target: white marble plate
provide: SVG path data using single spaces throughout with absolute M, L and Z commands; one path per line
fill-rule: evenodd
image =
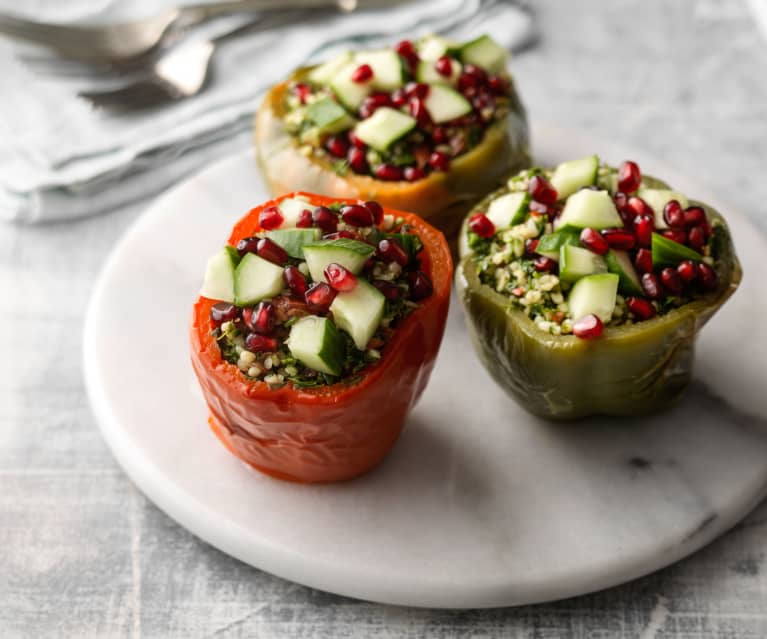
M 473 355 L 458 304 L 452 304 L 447 333 L 432 381 L 395 448 L 381 466 L 363 478 L 338 485 L 308 486 L 280 482 L 252 471 L 227 452 L 208 430 L 204 405 L 191 370 L 187 350 L 187 325 L 207 256 L 223 243 L 234 220 L 267 196 L 250 153 L 243 152 L 190 179 L 154 203 L 116 247 L 94 291 L 85 329 L 85 368 L 88 391 L 105 439 L 128 474 L 157 505 L 200 538 L 247 563 L 290 580 L 340 594 L 387 603 L 436 607 L 489 607 L 546 601 L 600 589 L 644 575 L 691 553 L 736 523 L 765 495 L 767 487 L 767 340 L 752 335 L 767 314 L 767 294 L 759 277 L 767 244 L 745 218 L 726 208 L 746 274 L 742 287 L 700 337 L 694 384 L 678 408 L 651 419 L 622 421 L 603 419 L 563 426 L 531 418 L 495 386 Z M 641 153 L 583 140 L 569 132 L 539 126 L 533 131 L 538 160 L 549 163 L 595 151 L 614 163 L 630 157 L 700 199 L 710 198 L 691 180 L 672 174 Z

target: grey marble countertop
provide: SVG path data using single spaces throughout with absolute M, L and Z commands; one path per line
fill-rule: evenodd
M 579 598 L 536 606 L 480 611 L 445 611 L 389 607 L 342 598 L 283 581 L 233 560 L 193 537 L 149 503 L 120 471 L 98 433 L 84 391 L 81 373 L 82 320 L 89 293 L 107 254 L 144 205 L 138 205 L 97 218 L 61 225 L 31 228 L 5 227 L 0 231 L 0 280 L 4 294 L 0 321 L 0 637 L 311 637 L 595 637 L 764 638 L 767 632 L 767 504 L 763 504 L 725 536 L 688 559 L 635 582 Z M 536 47 L 516 57 L 513 68 L 529 110 L 536 118 L 640 147 L 681 171 L 695 175 L 767 231 L 767 215 L 757 203 L 767 200 L 767 182 L 762 174 L 767 143 L 767 42 L 761 39 L 744 2 L 703 0 L 670 3 L 621 0 L 568 3 L 549 1 L 534 3 L 541 37 Z

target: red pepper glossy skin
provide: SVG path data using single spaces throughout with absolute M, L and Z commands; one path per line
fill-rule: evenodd
M 320 388 L 298 389 L 289 384 L 272 391 L 265 382 L 247 380 L 236 366 L 224 361 L 211 332 L 210 309 L 215 302 L 201 296 L 194 305 L 190 335 L 192 364 L 211 413 L 209 421 L 213 431 L 229 450 L 251 466 L 274 477 L 299 482 L 326 482 L 350 479 L 371 469 L 383 459 L 399 436 L 407 416 L 426 386 L 443 336 L 449 301 L 452 267 L 449 249 L 442 233 L 412 214 L 386 209 L 385 213 L 404 218 L 420 237 L 424 247 L 419 255 L 422 269 L 432 279 L 434 293 L 399 325 L 382 351 L 381 359 L 363 370 L 361 380 L 353 384 L 340 383 Z M 259 231 L 258 214 L 263 208 L 277 204 L 286 198 L 304 194 L 315 205 L 327 205 L 337 201 L 358 202 L 303 193 L 292 193 L 268 202 L 252 210 L 237 223 L 229 239 L 230 245 Z

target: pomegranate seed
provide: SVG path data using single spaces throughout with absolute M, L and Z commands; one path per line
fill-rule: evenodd
M 376 288 L 389 300 L 395 300 L 399 298 L 400 292 L 399 287 L 391 282 L 384 280 L 374 280 L 370 283 Z
M 373 216 L 374 224 L 378 225 L 383 221 L 384 213 L 382 206 L 378 202 L 374 201 L 368 201 L 363 204 Z
M 538 256 L 534 261 L 534 267 L 537 271 L 542 272 L 549 272 L 553 270 L 556 266 L 556 262 L 552 259 L 548 257 L 542 256 Z
M 706 219 L 701 223 L 701 228 L 703 229 L 706 240 L 707 241 L 711 236 L 712 232 L 712 228 L 710 222 Z
M 423 178 L 426 176 L 426 172 L 424 169 L 417 167 L 409 166 L 404 169 L 403 173 L 406 180 L 410 182 L 414 182 Z
M 597 338 L 601 336 L 603 332 L 604 326 L 600 318 L 593 314 L 577 319 L 573 325 L 573 334 L 577 337 L 583 339 L 588 339 Z
M 313 223 L 313 216 L 311 210 L 305 209 L 300 212 L 296 225 L 297 228 L 308 228 L 312 227 Z
M 359 149 L 365 149 L 367 145 L 359 138 L 357 136 L 354 132 L 350 130 L 347 135 L 350 144 Z
M 259 215 L 259 224 L 263 230 L 270 230 L 278 228 L 283 222 L 283 217 L 278 207 L 276 206 L 269 206 L 261 211 Z
M 210 313 L 210 317 L 214 327 L 219 327 L 222 323 L 235 320 L 239 315 L 239 309 L 233 304 L 225 302 L 219 302 L 211 307 Z
M 403 40 L 396 45 L 395 49 L 398 54 L 405 59 L 411 69 L 415 68 L 419 60 L 419 57 L 411 41 L 407 40 Z
M 448 172 L 450 167 L 450 158 L 447 154 L 440 151 L 434 151 L 429 158 L 429 164 L 435 171 Z
M 264 259 L 280 266 L 285 264 L 288 260 L 288 254 L 283 248 L 268 238 L 261 238 L 258 243 L 257 248 L 257 255 Z
M 364 119 L 369 118 L 378 108 L 391 105 L 391 101 L 389 95 L 385 93 L 374 93 L 365 98 L 359 110 L 360 116 Z
M 373 71 L 370 65 L 366 64 L 362 64 L 354 70 L 351 76 L 351 80 L 356 83 L 364 83 L 368 81 L 373 78 Z
M 625 193 L 633 193 L 639 188 L 642 178 L 640 170 L 637 164 L 632 161 L 625 161 L 620 165 L 618 173 L 618 186 L 620 190 Z
M 591 228 L 584 228 L 580 235 L 580 241 L 582 245 L 598 255 L 605 255 L 609 250 L 609 245 L 605 239 L 598 232 Z
M 424 127 L 430 125 L 430 117 L 424 103 L 423 99 L 416 97 L 412 97 L 409 102 L 409 111 L 411 116 L 417 120 L 419 127 Z
M 403 176 L 402 169 L 393 165 L 387 164 L 379 164 L 375 170 L 375 175 L 378 179 L 388 181 L 395 181 L 402 180 Z
M 633 223 L 633 219 L 637 216 L 628 205 L 629 196 L 621 192 L 617 192 L 613 198 L 617 209 L 625 226 L 630 227 Z
M 635 266 L 640 273 L 651 273 L 653 269 L 652 256 L 651 250 L 643 248 L 640 248 L 637 252 L 634 262 Z
M 349 150 L 349 153 L 347 159 L 351 168 L 357 173 L 361 174 L 365 174 L 369 172 L 369 168 L 364 150 L 355 146 Z
M 432 141 L 436 144 L 441 144 L 446 142 L 448 138 L 447 133 L 444 127 L 440 126 L 434 126 L 431 132 Z
M 656 276 L 652 273 L 647 272 L 642 275 L 641 282 L 642 287 L 647 297 L 653 300 L 657 300 L 661 298 L 663 294 L 663 292 Z
M 627 206 L 628 200 L 628 195 L 618 190 L 613 197 L 614 202 L 616 206 L 619 211 Z
M 664 206 L 663 215 L 664 220 L 668 225 L 672 229 L 684 227 L 685 221 L 684 212 L 680 204 L 677 200 L 671 200 Z
M 487 81 L 487 73 L 481 68 L 475 65 L 471 64 L 464 65 L 463 72 L 466 74 L 475 78 L 478 84 L 485 84 Z
M 337 228 L 338 218 L 335 212 L 328 208 L 323 206 L 319 206 L 313 211 L 312 216 L 314 225 L 321 229 L 325 233 L 334 232 Z
M 684 230 L 678 229 L 667 229 L 662 232 L 662 236 L 668 239 L 681 244 L 685 244 L 687 239 L 687 235 Z
M 634 214 L 634 217 L 642 215 L 653 217 L 654 213 L 653 209 L 641 198 L 637 196 L 632 196 L 627 199 L 626 208 Z
M 637 239 L 635 235 L 631 231 L 624 229 L 616 229 L 606 229 L 601 232 L 602 236 L 610 247 L 617 250 L 630 250 L 635 248 Z
M 292 266 L 287 266 L 283 272 L 283 279 L 288 287 L 295 296 L 304 297 L 307 290 L 307 282 L 305 277 L 297 267 L 290 265 Z
M 452 75 L 453 67 L 452 61 L 450 57 L 446 55 L 444 55 L 437 59 L 434 65 L 435 70 L 441 75 L 445 77 L 449 77 Z
M 429 92 L 429 85 L 424 83 L 409 82 L 409 83 L 405 85 L 405 92 L 408 98 L 417 98 L 424 99 L 428 96 Z
M 357 286 L 357 278 L 347 269 L 343 266 L 336 263 L 330 263 L 324 270 L 324 274 L 329 284 L 337 291 L 351 291 Z
M 495 233 L 495 227 L 492 221 L 483 213 L 476 213 L 470 217 L 468 225 L 470 230 L 475 233 L 480 237 L 485 238 L 491 238 Z
M 403 267 L 407 265 L 409 261 L 409 257 L 407 253 L 397 241 L 392 239 L 384 239 L 379 241 L 377 248 L 378 256 L 386 263 L 394 262 Z
M 246 349 L 252 352 L 273 352 L 277 351 L 279 347 L 279 343 L 277 339 L 272 337 L 269 337 L 255 333 L 251 333 L 247 335 L 245 342 Z
M 472 95 L 477 86 L 480 84 L 476 76 L 465 71 L 460 74 L 458 81 L 458 87 L 460 92 L 467 96 Z
M 677 271 L 682 282 L 687 285 L 691 284 L 697 278 L 697 266 L 692 260 L 684 260 L 677 267 Z
M 336 232 L 323 235 L 322 239 L 332 240 L 341 239 L 349 239 L 360 240 L 362 239 L 360 235 L 351 231 L 347 230 L 342 230 Z
M 496 95 L 502 96 L 507 95 L 509 91 L 509 87 L 507 81 L 503 77 L 496 75 L 490 75 L 488 78 L 488 86 L 491 91 Z
M 656 315 L 656 310 L 652 303 L 643 298 L 637 297 L 630 297 L 626 299 L 626 303 L 628 310 L 641 320 L 646 320 L 650 319 Z
M 661 271 L 660 278 L 663 285 L 670 293 L 677 295 L 682 292 L 684 285 L 676 269 L 672 267 L 666 267 Z
M 320 282 L 315 284 L 305 292 L 305 300 L 310 311 L 314 313 L 322 313 L 327 312 L 337 293 L 330 285 L 324 282 Z
M 705 234 L 701 226 L 693 226 L 688 233 L 687 242 L 690 247 L 699 252 L 702 250 L 706 242 Z
M 275 318 L 275 310 L 273 305 L 268 302 L 260 302 L 257 307 L 243 309 L 243 319 L 246 326 L 253 332 L 266 335 L 271 334 L 274 328 Z
M 358 227 L 365 227 L 372 226 L 374 222 L 374 215 L 365 205 L 348 205 L 341 208 L 341 219 L 347 224 Z
M 687 227 L 698 226 L 702 224 L 707 218 L 706 214 L 703 208 L 698 206 L 691 206 L 684 210 L 684 223 Z
M 634 229 L 638 245 L 644 247 L 650 247 L 651 243 L 652 235 L 655 229 L 654 220 L 654 216 L 646 215 L 639 215 L 634 220 Z
M 344 137 L 338 136 L 329 136 L 325 143 L 325 147 L 332 156 L 340 158 L 346 157 L 349 147 L 349 143 Z
M 539 243 L 539 239 L 529 239 L 525 241 L 525 255 L 529 257 L 535 255 Z
M 236 249 L 241 257 L 248 253 L 257 253 L 258 241 L 261 239 L 257 237 L 248 237 L 242 239 L 238 241 Z
M 557 210 L 554 205 L 549 205 L 534 201 L 530 201 L 528 207 L 530 211 L 536 214 L 544 215 L 552 219 L 556 216 Z
M 426 274 L 419 270 L 419 271 L 408 272 L 407 278 L 409 286 L 410 295 L 410 299 L 417 301 L 431 296 L 433 290 L 433 286 L 431 280 Z
M 697 264 L 697 274 L 698 280 L 703 290 L 708 291 L 716 290 L 717 285 L 717 275 L 714 269 L 710 265 L 703 263 Z
M 302 83 L 297 83 L 293 88 L 294 93 L 298 97 L 301 104 L 305 104 L 308 97 L 311 93 L 310 87 L 306 84 Z
M 393 106 L 398 108 L 404 106 L 407 102 L 408 98 L 406 92 L 402 89 L 397 89 L 391 93 L 390 99 Z
M 557 200 L 557 192 L 547 179 L 543 176 L 535 175 L 530 180 L 528 190 L 532 198 L 537 201 L 546 204 L 555 204 Z

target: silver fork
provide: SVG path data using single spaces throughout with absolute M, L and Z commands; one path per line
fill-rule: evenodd
M 230 31 L 208 39 L 193 40 L 179 45 L 158 56 L 151 64 L 146 73 L 142 73 L 138 78 L 116 88 L 81 91 L 77 95 L 90 101 L 95 107 L 124 112 L 135 111 L 157 107 L 172 102 L 192 97 L 204 89 L 209 78 L 210 64 L 213 55 L 218 46 L 223 42 L 243 34 L 266 30 L 299 19 L 305 15 L 303 11 L 290 11 L 276 14 L 246 23 Z
M 321 9 L 336 8 L 344 12 L 354 11 L 357 7 L 357 0 L 233 0 L 223 2 L 207 3 L 174 8 L 157 15 L 134 21 L 112 24 L 86 26 L 43 23 L 0 14 L 0 33 L 36 42 L 52 49 L 61 56 L 89 64 L 120 64 L 144 55 L 156 48 L 169 35 L 225 14 L 296 9 Z

